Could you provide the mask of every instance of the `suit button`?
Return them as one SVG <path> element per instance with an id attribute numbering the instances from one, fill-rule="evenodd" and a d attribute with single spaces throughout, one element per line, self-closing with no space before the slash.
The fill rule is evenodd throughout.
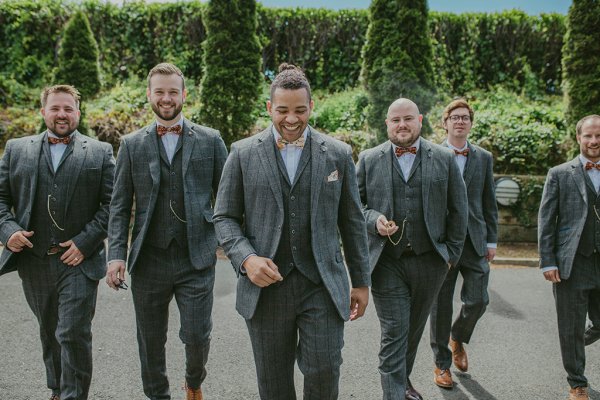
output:
<path id="1" fill-rule="evenodd" d="M 296 245 L 295 247 L 294 245 L 292 248 L 293 251 L 296 251 L 297 249 Z"/>
<path id="2" fill-rule="evenodd" d="M 289 266 L 293 268 L 294 267 L 294 263 L 290 263 Z"/>
<path id="3" fill-rule="evenodd" d="M 54 188 L 58 188 L 58 185 L 56 184 L 53 185 Z"/>
<path id="4" fill-rule="evenodd" d="M 291 232 L 293 234 L 295 234 L 295 230 L 293 228 Z"/>
<path id="5" fill-rule="evenodd" d="M 295 217 L 297 215 L 295 213 L 291 213 L 291 217 Z"/>
<path id="6" fill-rule="evenodd" d="M 293 201 L 295 200 L 295 196 L 293 195 L 289 198 Z"/>

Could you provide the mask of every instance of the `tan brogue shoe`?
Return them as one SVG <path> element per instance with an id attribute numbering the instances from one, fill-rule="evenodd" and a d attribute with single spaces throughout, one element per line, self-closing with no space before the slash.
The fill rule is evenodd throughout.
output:
<path id="1" fill-rule="evenodd" d="M 455 341 L 451 337 L 450 344 L 452 352 L 453 362 L 457 369 L 463 372 L 467 372 L 468 368 L 468 360 L 466 351 L 462 343 Z"/>
<path id="2" fill-rule="evenodd" d="M 186 391 L 186 400 L 203 400 L 203 395 L 201 389 L 202 388 L 194 389 L 189 387 L 188 388 L 187 383 L 184 388 Z"/>
<path id="3" fill-rule="evenodd" d="M 569 392 L 569 400 L 589 400 L 588 389 L 588 387 L 582 387 L 584 386 L 580 387 L 571 388 Z"/>
<path id="4" fill-rule="evenodd" d="M 436 367 L 434 371 L 434 383 L 438 386 L 444 388 L 453 388 L 453 382 L 451 373 L 449 369 L 441 369 Z"/>

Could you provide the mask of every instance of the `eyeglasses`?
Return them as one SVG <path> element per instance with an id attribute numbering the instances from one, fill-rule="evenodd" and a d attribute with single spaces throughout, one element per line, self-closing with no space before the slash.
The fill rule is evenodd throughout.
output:
<path id="1" fill-rule="evenodd" d="M 470 122 L 471 121 L 471 117 L 468 115 L 452 115 L 448 118 L 451 122 L 455 123 L 461 120 L 466 123 Z"/>

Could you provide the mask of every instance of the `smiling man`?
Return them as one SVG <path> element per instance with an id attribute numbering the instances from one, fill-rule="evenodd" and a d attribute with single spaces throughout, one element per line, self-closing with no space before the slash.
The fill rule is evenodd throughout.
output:
<path id="1" fill-rule="evenodd" d="M 416 104 L 409 99 L 401 98 L 390 104 L 385 122 L 389 141 L 360 153 L 357 170 L 359 188 L 368 230 L 370 264 L 372 272 L 372 295 L 381 326 L 381 343 L 379 355 L 379 368 L 384 400 L 421 400 L 422 396 L 412 385 L 409 378 L 415 359 L 419 342 L 432 306 L 443 283 L 449 267 L 456 265 L 461 255 L 467 227 L 467 201 L 465 187 L 457 164 L 448 149 L 432 143 L 421 137 L 422 117 Z"/>
<path id="2" fill-rule="evenodd" d="M 538 219 L 538 244 L 540 255 L 540 266 L 546 280 L 552 282 L 556 309 L 561 352 L 564 367 L 567 373 L 567 380 L 570 386 L 569 400 L 585 400 L 589 398 L 588 381 L 585 375 L 585 333 L 586 315 L 592 302 L 597 302 L 600 297 L 600 115 L 590 115 L 581 119 L 576 126 L 576 138 L 580 148 L 580 153 L 575 159 L 550 169 L 546 179 Z M 597 303 L 592 306 L 591 320 L 597 319 Z"/>
<path id="3" fill-rule="evenodd" d="M 167 338 L 169 304 L 174 295 L 180 312 L 180 338 L 185 345 L 186 367 L 185 384 L 187 399 L 202 400 L 201 385 L 205 378 L 210 339 L 217 242 L 212 222 L 212 201 L 216 193 L 227 152 L 219 132 L 193 123 L 183 117 L 182 110 L 186 95 L 183 73 L 173 64 L 163 63 L 154 67 L 148 74 L 147 98 L 157 119 L 154 123 L 122 138 L 117 160 L 114 195 L 111 202 L 109 228 L 109 261 L 106 283 L 115 290 L 125 288 L 125 259 L 131 276 L 131 288 L 135 311 L 144 392 L 149 399 L 171 399 L 165 364 L 165 345 Z M 129 225 L 135 201 L 135 214 L 130 248 L 128 252 Z"/>
<path id="4" fill-rule="evenodd" d="M 493 173 L 493 161 L 491 153 L 469 142 L 468 138 L 473 125 L 474 111 L 464 99 L 455 99 L 443 110 L 442 121 L 448 136 L 443 145 L 448 147 L 454 154 L 455 160 L 464 179 L 467 192 L 469 214 L 467 235 L 460 260 L 449 271 L 431 312 L 431 345 L 434 355 L 434 381 L 439 387 L 452 388 L 453 384 L 450 368 L 452 361 L 460 371 L 466 372 L 468 368 L 468 359 L 464 344 L 469 342 L 477 322 L 485 312 L 489 299 L 487 291 L 490 271 L 489 262 L 493 260 L 496 251 L 498 211 L 496 203 Z M 461 293 L 462 307 L 454 322 L 452 322 L 454 292 L 459 272 L 463 278 Z M 451 349 L 447 348 L 450 341 Z"/>
<path id="5" fill-rule="evenodd" d="M 318 132 L 308 125 L 313 105 L 309 83 L 302 71 L 295 66 L 282 64 L 272 84 L 267 108 L 273 124 L 261 133 L 233 144 L 230 157 L 225 165 L 217 199 L 214 218 L 217 235 L 238 276 L 236 309 L 246 319 L 253 350 L 261 399 L 276 400 L 296 400 L 294 381 L 294 364 L 296 360 L 304 378 L 304 399 L 337 399 L 343 337 L 344 320 L 358 318 L 363 315 L 368 301 L 369 276 L 365 225 L 361 210 L 350 146 Z M 339 243 L 338 231 L 343 243 L 346 262 L 352 284 L 351 291 Z"/>
<path id="6" fill-rule="evenodd" d="M 38 321 L 48 388 L 52 391 L 51 400 L 87 400 L 92 376 L 92 340 L 91 325 L 95 310 L 98 282 L 105 275 L 106 267 L 105 240 L 114 171 L 114 160 L 111 146 L 85 136 L 77 131 L 80 118 L 78 90 L 68 85 L 56 85 L 45 89 L 41 97 L 41 112 L 48 130 L 38 135 L 9 140 L 0 164 L 0 241 L 6 245 L 0 260 L 0 275 L 17 269 L 21 279 L 26 300 Z"/>

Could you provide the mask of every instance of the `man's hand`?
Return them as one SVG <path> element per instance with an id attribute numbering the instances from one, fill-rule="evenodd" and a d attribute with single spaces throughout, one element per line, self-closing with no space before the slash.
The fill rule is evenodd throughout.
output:
<path id="1" fill-rule="evenodd" d="M 496 248 L 489 248 L 488 246 L 485 256 L 488 262 L 492 262 L 495 257 L 496 253 Z"/>
<path id="2" fill-rule="evenodd" d="M 62 247 L 69 247 L 63 254 L 60 258 L 61 261 L 66 264 L 73 267 L 78 265 L 82 262 L 85 257 L 84 256 L 72 240 L 68 240 L 68 241 L 58 244 Z"/>
<path id="3" fill-rule="evenodd" d="M 275 263 L 271 259 L 257 256 L 249 256 L 242 265 L 245 270 L 247 275 L 251 282 L 260 287 L 266 287 L 278 281 L 282 281 L 283 277 L 281 276 Z"/>
<path id="4" fill-rule="evenodd" d="M 34 231 L 26 231 L 22 230 L 16 232 L 11 235 L 6 244 L 7 248 L 14 253 L 21 252 L 25 246 L 30 247 L 28 248 L 33 248 L 33 244 L 27 239 L 34 235 Z"/>
<path id="5" fill-rule="evenodd" d="M 553 269 L 555 270 L 550 270 L 543 273 L 546 280 L 550 281 L 554 283 L 558 283 L 561 282 L 560 275 L 558 269 Z"/>
<path id="6" fill-rule="evenodd" d="M 384 236 L 393 235 L 399 228 L 395 223 L 394 221 L 388 221 L 386 217 L 384 215 L 380 215 L 377 220 L 376 222 L 376 226 L 378 233 L 382 236 Z"/>
<path id="7" fill-rule="evenodd" d="M 112 261 L 108 266 L 106 278 L 106 282 L 108 286 L 115 290 L 119 290 L 119 286 L 125 279 L 125 261 Z"/>
<path id="8" fill-rule="evenodd" d="M 369 287 L 359 287 L 357 288 L 352 288 L 351 291 L 350 317 L 351 321 L 355 320 L 363 316 L 367 307 L 369 298 Z"/>

